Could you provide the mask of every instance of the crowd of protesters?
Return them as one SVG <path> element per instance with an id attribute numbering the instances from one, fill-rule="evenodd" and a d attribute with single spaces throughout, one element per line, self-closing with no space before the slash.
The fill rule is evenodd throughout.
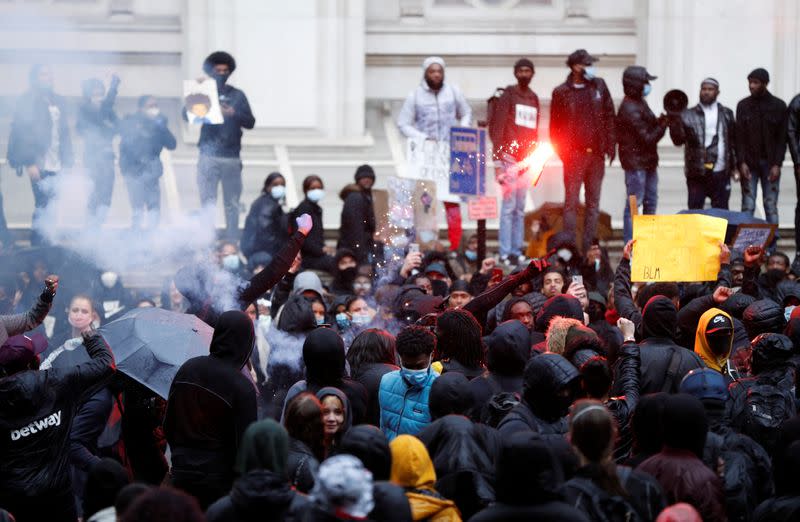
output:
<path id="1" fill-rule="evenodd" d="M 240 241 L 223 239 L 214 255 L 214 269 L 189 263 L 168 280 L 160 297 L 134 296 L 113 271 L 101 271 L 80 282 L 50 274 L 48 259 L 34 259 L 0 283 L 0 518 L 19 521 L 102 521 L 397 520 L 786 521 L 800 519 L 800 424 L 796 378 L 800 358 L 800 271 L 784 253 L 754 245 L 739 253 L 720 243 L 718 277 L 713 282 L 640 284 L 631 282 L 631 259 L 638 254 L 634 240 L 628 241 L 615 268 L 604 245 L 585 231 L 580 246 L 572 223 L 565 231 L 538 236 L 527 247 L 541 252 L 523 263 L 511 233 L 505 256 L 478 260 L 478 239 L 470 235 L 454 255 L 437 243 L 421 252 L 410 245 L 396 259 L 381 254 L 371 193 L 376 172 L 362 164 L 342 194 L 344 214 L 337 248 L 326 244 L 322 228 L 323 179 L 312 175 L 302 181 L 303 201 L 290 212 L 283 208 L 287 180 L 279 173 L 269 174 L 248 215 Z M 135 308 L 158 306 L 173 313 L 192 314 L 214 329 L 207 355 L 180 361 L 165 397 L 115 367 L 115 348 L 96 329 Z M 410 100 L 407 128 L 419 128 L 413 103 L 436 98 L 444 85 L 444 62 L 428 59 L 423 86 Z M 208 182 L 242 175 L 232 166 L 239 149 L 202 150 Z M 571 162 L 568 170 L 596 177 L 614 148 L 604 141 Z M 570 90 L 593 78 L 592 58 L 586 52 L 570 55 Z M 499 108 L 526 101 L 534 64 L 522 59 L 515 65 L 519 86 Z M 246 102 L 223 87 L 235 64 L 220 56 L 210 69 L 235 106 Z M 223 306 L 214 298 L 222 273 L 238 282 L 233 306 Z M 605 84 L 594 82 L 589 95 L 610 119 Z M 114 96 L 88 84 L 90 103 L 101 106 Z M 251 122 L 241 121 L 221 131 L 235 138 Z M 539 111 L 522 110 L 519 118 L 529 130 Z M 152 98 L 145 98 L 138 119 L 153 117 Z M 514 151 L 504 157 L 503 174 L 522 158 Z M 643 68 L 630 71 L 645 86 L 652 78 Z M 104 193 L 99 191 L 94 216 L 102 220 Z M 458 104 L 461 94 L 453 88 L 446 104 Z M 569 114 L 575 102 L 564 98 L 561 108 Z M 644 188 L 648 170 L 637 168 Z M 514 270 L 502 262 L 515 256 Z"/>

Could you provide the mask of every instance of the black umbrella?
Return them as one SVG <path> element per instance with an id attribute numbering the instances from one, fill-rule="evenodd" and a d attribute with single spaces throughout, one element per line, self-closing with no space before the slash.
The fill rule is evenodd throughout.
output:
<path id="1" fill-rule="evenodd" d="M 173 379 L 181 365 L 191 358 L 203 355 L 208 355 L 213 329 L 194 315 L 177 313 L 157 308 L 136 308 L 120 318 L 101 327 L 99 331 L 113 351 L 118 370 L 166 399 Z"/>

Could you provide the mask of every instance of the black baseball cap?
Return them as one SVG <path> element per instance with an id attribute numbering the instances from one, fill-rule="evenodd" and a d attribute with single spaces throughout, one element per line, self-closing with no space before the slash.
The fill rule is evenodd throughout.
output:
<path id="1" fill-rule="evenodd" d="M 599 60 L 599 58 L 591 55 L 584 49 L 578 49 L 569 55 L 566 62 L 569 67 L 575 64 L 582 64 L 589 65 Z"/>
<path id="2" fill-rule="evenodd" d="M 714 315 L 708 323 L 706 331 L 706 335 L 712 335 L 716 334 L 721 335 L 729 335 L 733 329 L 733 325 L 730 318 L 723 314 L 719 313 Z"/>

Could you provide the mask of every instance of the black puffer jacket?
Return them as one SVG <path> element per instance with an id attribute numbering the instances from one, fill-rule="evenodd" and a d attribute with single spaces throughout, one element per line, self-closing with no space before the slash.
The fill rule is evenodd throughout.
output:
<path id="1" fill-rule="evenodd" d="M 428 402 L 431 418 L 432 420 L 436 420 L 447 415 L 453 414 L 460 415 L 465 415 L 474 407 L 474 400 L 469 386 L 469 382 L 465 376 L 458 372 L 451 372 L 442 375 L 433 381 L 429 395 Z"/>
<path id="2" fill-rule="evenodd" d="M 356 186 L 349 190 L 349 186 L 344 189 L 340 195 L 344 203 L 341 215 L 340 235 L 337 248 L 345 248 L 354 252 L 359 263 L 368 262 L 369 256 L 373 253 L 374 245 L 373 236 L 376 229 L 376 222 L 371 191 L 365 191 Z"/>
<path id="3" fill-rule="evenodd" d="M 253 522 L 257 521 L 278 522 L 292 522 L 300 520 L 308 503 L 307 497 L 294 491 L 285 478 L 271 471 L 263 470 L 253 470 L 236 480 L 229 495 L 220 499 L 209 507 L 206 513 L 207 522 Z"/>
<path id="4" fill-rule="evenodd" d="M 255 387 L 240 371 L 249 358 L 255 342 L 253 323 L 245 313 L 238 311 L 227 311 L 220 316 L 211 341 L 210 355 L 192 358 L 180 367 L 170 387 L 164 428 L 172 453 L 172 476 L 177 486 L 191 490 L 195 487 L 215 491 L 202 501 L 207 505 L 229 491 L 233 481 L 233 465 L 244 430 L 256 420 L 257 412 Z M 217 498 L 209 498 L 218 492 Z"/>
<path id="5" fill-rule="evenodd" d="M 267 193 L 262 193 L 252 204 L 246 218 L 240 244 L 242 253 L 248 257 L 257 252 L 264 252 L 271 255 L 281 249 L 287 242 L 289 235 L 288 217 L 281 207 L 280 203 Z"/>
<path id="6" fill-rule="evenodd" d="M 614 453 L 615 459 L 619 462 L 631 456 L 633 441 L 633 436 L 631 426 L 631 419 L 639 401 L 639 392 L 641 368 L 640 347 L 633 342 L 625 342 L 620 349 L 618 363 L 616 367 L 615 380 L 623 391 L 623 395 L 610 398 L 605 404 L 615 418 L 619 433 Z"/>
<path id="7" fill-rule="evenodd" d="M 659 122 L 645 100 L 640 96 L 626 95 L 619 107 L 616 122 L 616 127 L 620 161 L 624 170 L 642 170 L 651 171 L 657 168 L 659 159 L 657 149 L 658 142 L 665 135 L 666 125 Z"/>
<path id="8" fill-rule="evenodd" d="M 480 522 L 519 522 L 531 520 L 550 522 L 570 521 L 583 522 L 589 520 L 583 513 L 566 503 L 559 489 L 564 480 L 564 472 L 559 461 L 551 448 L 535 434 L 522 432 L 511 436 L 503 445 L 499 456 L 497 468 L 497 502 L 479 513 L 469 520 Z"/>
<path id="9" fill-rule="evenodd" d="M 784 330 L 786 323 L 783 307 L 771 300 L 767 299 L 763 299 L 754 302 L 747 307 L 744 312 L 742 319 L 749 338 L 753 339 L 760 334 L 765 333 L 780 333 Z"/>
<path id="10" fill-rule="evenodd" d="M 388 442 L 385 436 L 377 427 L 363 425 L 352 428 L 343 436 L 339 449 L 340 453 L 352 455 L 358 458 L 373 475 L 374 485 L 373 493 L 375 504 L 373 510 L 369 515 L 369 519 L 390 522 L 406 522 L 412 520 L 411 508 L 402 488 L 389 482 L 392 463 L 392 457 Z"/>
<path id="11" fill-rule="evenodd" d="M 699 103 L 694 107 L 685 109 L 681 114 L 679 121 L 671 122 L 669 129 L 672 142 L 677 146 L 685 145 L 684 150 L 684 170 L 687 178 L 703 178 L 706 174 L 705 163 L 707 162 L 705 142 L 705 114 L 702 107 Z M 736 159 L 736 133 L 734 115 L 732 110 L 717 102 L 718 110 L 718 129 L 722 131 L 722 139 L 725 149 L 725 165 L 727 171 L 731 171 L 738 166 Z"/>
<path id="12" fill-rule="evenodd" d="M 437 480 L 435 489 L 445 497 L 455 501 L 463 517 L 467 519 L 478 511 L 487 507 L 495 500 L 495 479 L 494 472 L 501 444 L 498 432 L 491 428 L 473 423 L 465 417 L 458 415 L 448 415 L 435 421 L 417 435 L 427 448 L 435 468 Z"/>
<path id="13" fill-rule="evenodd" d="M 317 258 L 325 256 L 324 248 L 325 244 L 324 237 L 323 212 L 321 207 L 316 203 L 306 198 L 290 213 L 290 219 L 289 226 L 294 230 L 296 218 L 304 214 L 309 214 L 312 219 L 312 228 L 305 240 L 301 253 L 304 258 Z"/>
<path id="14" fill-rule="evenodd" d="M 697 354 L 678 345 L 674 341 L 677 328 L 677 312 L 671 300 L 663 296 L 655 296 L 645 305 L 642 316 L 642 331 L 643 341 L 639 344 L 641 361 L 641 381 L 640 388 L 641 394 L 661 392 L 677 393 L 682 379 L 692 369 L 705 367 Z M 617 396 L 625 393 L 621 386 L 621 381 L 616 381 L 612 392 Z M 673 355 L 677 358 L 674 375 L 670 375 L 669 370 Z M 619 372 L 619 366 L 615 365 L 615 372 Z"/>
<path id="15" fill-rule="evenodd" d="M 400 369 L 399 367 L 391 364 L 379 363 L 365 363 L 360 366 L 357 371 L 352 373 L 352 379 L 359 383 L 365 388 L 367 396 L 367 407 L 366 416 L 363 421 L 378 427 L 380 416 L 380 406 L 378 398 L 378 394 L 381 380 L 384 374 Z"/>
<path id="16" fill-rule="evenodd" d="M 30 507 L 31 503 L 54 496 L 61 498 L 66 494 L 71 503 L 69 464 L 70 428 L 82 398 L 95 392 L 114 371 L 112 354 L 101 336 L 95 334 L 84 344 L 91 360 L 74 367 L 22 372 L 0 379 L 0 471 L 0 505 L 13 512 L 16 506 Z M 50 505 L 41 509 L 54 508 Z"/>
<path id="17" fill-rule="evenodd" d="M 560 439 L 568 430 L 566 413 L 574 395 L 574 389 L 579 381 L 579 373 L 575 367 L 560 355 L 549 353 L 532 358 L 526 366 L 523 377 L 523 400 L 499 423 L 498 430 L 506 441 L 511 435 L 520 431 L 533 431 L 545 436 L 555 436 Z M 565 389 L 571 389 L 568 397 L 559 397 L 559 392 Z"/>

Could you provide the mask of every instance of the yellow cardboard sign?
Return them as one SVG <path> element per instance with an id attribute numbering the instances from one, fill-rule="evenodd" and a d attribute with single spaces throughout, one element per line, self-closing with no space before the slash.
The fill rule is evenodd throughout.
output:
<path id="1" fill-rule="evenodd" d="M 633 250 L 631 280 L 635 282 L 696 282 L 716 280 L 720 266 L 719 257 L 720 252 L 719 243 L 724 240 L 727 223 L 725 219 L 695 214 L 684 214 L 680 215 L 638 215 L 633 217 L 633 237 L 636 241 Z"/>

